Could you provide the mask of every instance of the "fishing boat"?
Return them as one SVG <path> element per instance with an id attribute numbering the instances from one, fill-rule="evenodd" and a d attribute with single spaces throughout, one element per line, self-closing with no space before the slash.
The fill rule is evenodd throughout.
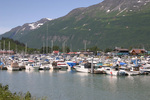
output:
<path id="1" fill-rule="evenodd" d="M 125 69 L 126 68 L 120 68 L 117 66 L 113 66 L 111 67 L 107 67 L 105 70 L 106 74 L 111 75 L 117 76 L 117 75 L 121 76 L 125 76 L 128 75 L 128 74 Z"/>
<path id="2" fill-rule="evenodd" d="M 141 65 L 143 66 L 140 67 L 140 71 L 142 72 L 146 72 L 150 73 L 150 66 L 149 62 L 146 63 Z"/>
<path id="3" fill-rule="evenodd" d="M 67 64 L 63 61 L 58 61 L 57 63 L 57 67 L 59 67 L 61 69 L 67 69 L 68 68 Z"/>
<path id="4" fill-rule="evenodd" d="M 115 75 L 115 76 L 119 74 L 119 72 L 118 68 L 112 67 L 107 67 L 105 70 L 106 74 L 111 75 Z"/>
<path id="5" fill-rule="evenodd" d="M 30 60 L 26 66 L 25 67 L 26 70 L 39 70 L 40 66 L 40 64 Z"/>
<path id="6" fill-rule="evenodd" d="M 140 70 L 142 72 L 146 72 L 150 73 L 150 67 L 141 67 Z"/>
<path id="7" fill-rule="evenodd" d="M 13 61 L 14 62 L 10 62 L 12 63 L 5 66 L 7 66 L 7 70 L 12 71 L 19 71 L 19 67 L 18 63 Z"/>
<path id="8" fill-rule="evenodd" d="M 91 63 L 81 63 L 81 64 L 74 66 L 74 69 L 79 72 L 89 73 L 91 69 Z"/>
<path id="9" fill-rule="evenodd" d="M 140 66 L 137 65 L 129 67 L 131 69 L 128 71 L 126 71 L 129 76 L 133 76 L 138 75 L 140 74 L 139 67 Z"/>
<path id="10" fill-rule="evenodd" d="M 40 68 L 38 69 L 43 70 L 50 70 L 50 64 L 48 62 L 44 62 L 40 64 Z"/>
<path id="11" fill-rule="evenodd" d="M 57 62 L 53 61 L 54 62 L 50 63 L 50 69 L 59 69 L 61 68 L 57 66 Z"/>

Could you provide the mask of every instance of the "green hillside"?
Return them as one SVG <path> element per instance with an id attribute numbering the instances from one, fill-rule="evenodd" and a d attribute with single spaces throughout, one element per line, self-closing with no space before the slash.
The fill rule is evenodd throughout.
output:
<path id="1" fill-rule="evenodd" d="M 72 49 L 80 49 L 84 48 L 84 43 L 86 42 L 88 47 L 94 46 L 95 45 L 101 48 L 112 48 L 116 46 L 127 47 L 131 47 L 129 46 L 136 47 L 142 45 L 146 46 L 144 47 L 149 47 L 150 39 L 150 33 L 149 35 L 150 30 L 149 25 L 150 27 L 150 13 L 149 11 L 147 12 L 142 12 L 124 16 L 107 17 L 106 19 L 105 17 L 101 18 L 96 17 L 98 18 L 83 17 L 85 18 L 78 21 L 73 17 L 63 20 L 61 20 L 62 18 L 52 21 L 48 23 L 48 37 L 49 45 L 51 45 L 51 40 L 53 40 L 55 45 L 57 45 L 61 46 L 64 41 L 65 41 L 68 46 L 72 45 L 74 48 Z M 37 48 L 41 47 L 42 45 L 46 40 L 45 36 L 47 36 L 47 32 L 46 25 L 44 25 L 44 26 L 36 30 L 31 32 L 19 40 L 20 41 L 24 42 L 28 41 L 29 46 L 31 46 Z"/>
<path id="2" fill-rule="evenodd" d="M 115 10 L 109 13 L 105 10 L 100 10 L 98 9 L 102 8 L 102 4 L 98 4 L 96 5 L 85 8 L 81 8 L 75 9 L 65 16 L 54 20 L 50 21 L 39 28 L 35 30 L 29 31 L 28 33 L 16 38 L 14 37 L 16 39 L 24 43 L 28 43 L 28 46 L 34 48 L 41 48 L 45 43 L 46 45 L 46 40 L 48 40 L 48 44 L 51 48 L 51 42 L 53 39 L 53 45 L 57 45 L 61 47 L 64 42 L 65 42 L 66 46 L 70 47 L 71 49 L 76 50 L 83 49 L 86 42 L 87 48 L 90 47 L 96 46 L 100 48 L 101 49 L 109 48 L 113 48 L 116 46 L 128 48 L 133 47 L 139 48 L 141 47 L 145 47 L 146 49 L 150 49 L 150 17 L 150 6 L 148 3 L 147 5 L 133 11 L 123 9 L 122 11 Z M 7 37 L 11 36 L 7 34 Z M 105 0 L 108 1 L 110 0 Z M 105 1 L 103 4 L 104 5 Z"/>

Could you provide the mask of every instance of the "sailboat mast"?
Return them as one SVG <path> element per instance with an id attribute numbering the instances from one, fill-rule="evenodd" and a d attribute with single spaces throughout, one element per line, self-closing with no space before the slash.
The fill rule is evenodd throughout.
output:
<path id="1" fill-rule="evenodd" d="M 52 43 L 51 48 L 51 52 L 53 52 L 53 40 L 51 41 Z"/>
<path id="2" fill-rule="evenodd" d="M 65 41 L 62 45 L 62 52 L 65 53 Z"/>
<path id="3" fill-rule="evenodd" d="M 47 23 L 47 28 L 46 41 L 46 53 L 48 53 L 48 25 Z"/>
<path id="4" fill-rule="evenodd" d="M 25 49 L 25 55 L 27 52 L 27 44 L 26 42 Z"/>
<path id="5" fill-rule="evenodd" d="M 85 53 L 86 51 L 86 40 L 85 42 Z"/>
<path id="6" fill-rule="evenodd" d="M 3 48 L 4 48 L 3 50 L 5 50 L 5 45 L 5 41 L 4 39 L 4 44 Z"/>
<path id="7" fill-rule="evenodd" d="M 16 55 L 17 53 L 17 43 L 16 45 Z"/>
<path id="8" fill-rule="evenodd" d="M 1 49 L 1 41 L 0 43 L 0 51 Z"/>
<path id="9" fill-rule="evenodd" d="M 4 39 L 3 48 L 3 55 L 4 57 L 5 47 L 5 41 Z"/>
<path id="10" fill-rule="evenodd" d="M 8 46 L 9 50 L 9 56 L 10 54 L 10 40 L 9 43 L 9 48 Z"/>
<path id="11" fill-rule="evenodd" d="M 44 53 L 44 47 L 45 49 L 44 45 L 44 41 L 43 44 L 43 55 Z"/>

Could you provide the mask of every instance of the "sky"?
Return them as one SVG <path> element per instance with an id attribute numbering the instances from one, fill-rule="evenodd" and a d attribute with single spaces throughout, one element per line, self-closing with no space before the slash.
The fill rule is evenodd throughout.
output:
<path id="1" fill-rule="evenodd" d="M 37 21 L 43 18 L 47 18 L 54 19 L 64 16 L 70 12 L 72 10 L 76 8 L 83 7 L 87 7 L 92 5 L 97 4 L 103 1 L 104 0 L 0 0 L 0 34 L 4 33 L 15 27 L 20 26 L 26 23 L 36 22 Z"/>

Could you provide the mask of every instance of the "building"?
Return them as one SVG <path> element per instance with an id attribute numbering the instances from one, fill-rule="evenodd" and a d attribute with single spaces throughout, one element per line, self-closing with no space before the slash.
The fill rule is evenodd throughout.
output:
<path id="1" fill-rule="evenodd" d="M 147 53 L 148 52 L 144 49 L 132 49 L 130 52 L 130 54 L 134 55 L 138 55 Z"/>
<path id="2" fill-rule="evenodd" d="M 113 53 L 115 53 L 115 55 L 119 55 L 117 56 L 122 55 L 129 55 L 129 50 L 128 49 L 124 49 L 117 47 L 113 50 Z"/>
<path id="3" fill-rule="evenodd" d="M 58 55 L 59 55 L 60 52 L 58 51 L 53 51 L 53 54 Z"/>
<path id="4" fill-rule="evenodd" d="M 0 50 L 0 54 L 13 54 L 16 53 L 12 50 Z"/>

